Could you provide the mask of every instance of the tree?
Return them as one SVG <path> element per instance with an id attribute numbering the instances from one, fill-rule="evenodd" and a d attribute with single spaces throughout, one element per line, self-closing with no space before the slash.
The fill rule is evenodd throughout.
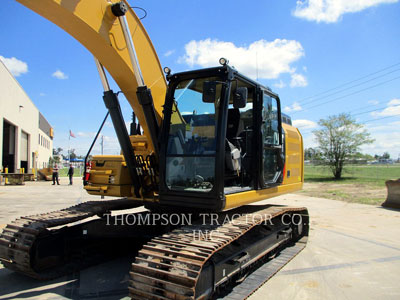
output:
<path id="1" fill-rule="evenodd" d="M 379 155 L 375 154 L 375 156 L 374 156 L 376 160 L 383 159 L 390 159 L 390 154 L 388 152 L 384 152 L 383 155 Z"/>
<path id="2" fill-rule="evenodd" d="M 321 128 L 322 129 L 313 131 L 314 133 L 325 163 L 329 166 L 335 179 L 340 179 L 341 177 L 344 165 L 347 159 L 358 151 L 361 145 L 372 143 L 374 141 L 370 136 L 366 129 L 364 129 L 362 124 L 357 124 L 353 118 L 348 114 L 343 113 L 338 115 L 330 116 L 326 119 L 321 119 L 318 123 Z"/>
<path id="3" fill-rule="evenodd" d="M 357 152 L 352 155 L 351 156 L 352 159 L 358 159 L 373 160 L 374 158 L 375 157 L 369 154 L 364 154 L 360 152 Z"/>
<path id="4" fill-rule="evenodd" d="M 53 155 L 60 155 L 63 150 L 61 147 L 56 148 L 58 149 L 54 148 L 53 149 Z"/>
<path id="5" fill-rule="evenodd" d="M 321 158 L 321 153 L 318 149 L 310 147 L 311 148 L 306 148 L 304 151 L 304 159 L 307 160 L 311 160 L 313 161 L 322 159 Z"/>
<path id="6" fill-rule="evenodd" d="M 70 159 L 76 159 L 77 157 L 76 152 L 75 154 L 75 149 L 70 149 L 69 153 Z"/>
<path id="7" fill-rule="evenodd" d="M 51 166 L 53 166 L 55 164 L 60 163 L 60 157 L 58 156 L 52 156 L 54 157 L 49 157 L 48 165 Z"/>

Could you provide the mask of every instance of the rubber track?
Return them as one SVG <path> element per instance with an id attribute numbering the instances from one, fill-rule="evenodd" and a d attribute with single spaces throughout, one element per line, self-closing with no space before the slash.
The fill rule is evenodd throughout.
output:
<path id="1" fill-rule="evenodd" d="M 189 299 L 198 299 L 200 295 L 195 294 L 197 284 L 202 268 L 211 256 L 242 236 L 254 227 L 268 220 L 286 213 L 306 211 L 306 208 L 300 208 L 273 206 L 256 212 L 257 217 L 253 219 L 250 214 L 246 214 L 220 226 L 202 225 L 201 224 L 184 226 L 169 233 L 153 239 L 140 250 L 130 272 L 129 292 L 132 299 L 174 299 L 178 300 Z M 212 231 L 212 239 L 194 240 L 193 235 L 194 230 L 198 230 L 204 233 Z M 281 266 L 290 260 L 291 256 Z M 278 268 L 270 277 L 276 272 Z"/>
<path id="2" fill-rule="evenodd" d="M 0 260 L 4 266 L 12 270 L 40 280 L 46 280 L 56 278 L 69 273 L 84 265 L 67 264 L 64 266 L 44 272 L 37 273 L 32 266 L 33 259 L 31 256 L 31 250 L 33 245 L 40 237 L 40 235 L 45 233 L 51 228 L 66 225 L 89 218 L 96 215 L 101 215 L 109 212 L 113 210 L 120 210 L 135 207 L 138 205 L 133 205 L 133 201 L 126 199 L 117 199 L 119 200 L 101 201 L 91 201 L 79 204 L 71 207 L 56 211 L 19 218 L 13 221 L 4 228 L 0 236 Z"/>

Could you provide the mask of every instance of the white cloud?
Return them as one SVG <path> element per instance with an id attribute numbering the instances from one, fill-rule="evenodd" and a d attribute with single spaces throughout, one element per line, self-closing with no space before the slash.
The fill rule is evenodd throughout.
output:
<path id="1" fill-rule="evenodd" d="M 285 106 L 283 110 L 286 112 L 290 112 L 303 110 L 302 109 L 302 108 L 298 102 L 294 102 L 291 106 Z"/>
<path id="2" fill-rule="evenodd" d="M 198 65 L 202 67 L 209 67 L 218 65 L 219 58 L 224 57 L 230 60 L 230 66 L 234 66 L 241 72 L 252 78 L 257 78 L 272 79 L 276 78 L 283 73 L 294 73 L 295 69 L 290 65 L 298 60 L 305 54 L 302 45 L 296 40 L 276 39 L 273 41 L 259 40 L 252 43 L 248 46 L 237 46 L 231 42 L 220 41 L 218 40 L 207 39 L 198 41 L 193 40 L 185 45 L 185 55 L 179 58 L 179 62 L 188 64 L 191 67 Z"/>
<path id="3" fill-rule="evenodd" d="M 309 129 L 316 128 L 318 126 L 316 122 L 309 120 L 304 119 L 301 119 L 297 120 L 293 120 L 292 122 L 293 126 L 298 128 L 305 129 Z"/>
<path id="4" fill-rule="evenodd" d="M 307 79 L 302 75 L 301 74 L 293 73 L 292 75 L 291 73 L 291 78 L 290 87 L 304 87 L 308 85 Z"/>
<path id="5" fill-rule="evenodd" d="M 367 145 L 361 147 L 363 152 L 368 153 L 373 155 L 376 154 L 382 154 L 388 151 L 392 158 L 398 158 L 399 154 L 400 144 L 400 131 L 393 132 L 393 127 L 386 129 L 386 132 L 374 132 L 370 129 L 371 137 L 375 139 L 374 143 Z"/>
<path id="6" fill-rule="evenodd" d="M 38 94 L 40 95 L 39 96 L 43 97 L 47 95 L 46 94 L 42 92 Z"/>
<path id="7" fill-rule="evenodd" d="M 2 56 L 0 56 L 0 59 L 4 64 L 13 76 L 17 77 L 28 72 L 28 64 L 14 57 L 8 58 L 6 58 Z"/>
<path id="8" fill-rule="evenodd" d="M 399 0 L 302 0 L 304 1 L 298 0 L 296 4 L 296 7 L 293 13 L 294 16 L 305 19 L 311 21 L 330 23 L 336 22 L 340 20 L 342 15 L 348 13 L 352 13 L 361 11 L 370 7 L 376 6 L 380 4 L 387 3 L 395 3 Z"/>
<path id="9" fill-rule="evenodd" d="M 388 107 L 383 110 L 379 112 L 372 112 L 371 115 L 374 116 L 378 116 L 380 117 L 400 115 L 400 99 L 393 99 L 387 103 Z"/>
<path id="10" fill-rule="evenodd" d="M 286 87 L 286 84 L 281 80 L 277 83 L 273 84 L 274 87 L 278 88 L 282 88 Z"/>
<path id="11" fill-rule="evenodd" d="M 375 139 L 374 143 L 362 146 L 362 151 L 373 155 L 378 154 L 380 155 L 388 151 L 392 158 L 398 158 L 400 154 L 400 121 L 395 121 L 389 122 L 386 120 L 382 120 L 380 123 L 379 121 L 375 122 L 367 123 L 365 127 L 371 134 L 371 138 Z"/>
<path id="12" fill-rule="evenodd" d="M 104 135 L 103 138 L 104 136 L 104 141 L 107 142 L 114 143 L 118 145 L 118 146 L 114 148 L 119 149 L 119 143 L 117 137 L 113 136 L 108 136 Z"/>
<path id="13" fill-rule="evenodd" d="M 371 100 L 367 102 L 368 104 L 375 105 L 379 104 L 379 101 L 375 100 Z"/>
<path id="14" fill-rule="evenodd" d="M 371 154 L 371 155 L 378 154 L 382 154 L 388 151 L 392 158 L 397 158 L 400 154 L 400 129 L 397 129 L 400 124 L 400 120 L 386 124 L 382 125 L 378 125 L 370 123 L 366 124 L 366 128 L 371 134 L 371 138 L 375 139 L 374 143 L 361 146 L 361 152 Z M 315 140 L 315 135 L 310 131 L 305 131 L 303 137 L 304 141 L 304 148 L 313 147 L 317 147 L 318 145 Z M 309 120 L 294 120 L 293 122 L 294 126 L 299 127 L 300 132 L 306 127 L 302 127 L 302 123 L 307 124 Z"/>
<path id="15" fill-rule="evenodd" d="M 315 139 L 315 135 L 311 132 L 307 131 L 304 133 L 301 132 L 301 128 L 300 131 L 303 137 L 304 149 L 306 148 L 310 148 L 310 147 L 314 148 L 318 147 L 318 144 Z"/>
<path id="16" fill-rule="evenodd" d="M 113 122 L 107 121 L 106 121 L 104 125 L 106 128 L 114 128 L 113 124 L 111 123 Z"/>
<path id="17" fill-rule="evenodd" d="M 80 137 L 89 137 L 91 138 L 95 137 L 96 133 L 97 132 L 77 132 L 76 135 Z"/>
<path id="18" fill-rule="evenodd" d="M 395 128 L 399 128 L 398 132 L 399 131 L 400 133 L 400 125 L 400 121 L 393 121 L 395 122 L 391 122 L 377 125 L 376 122 L 373 122 L 365 124 L 365 128 L 370 132 L 377 133 L 384 133 L 393 132 Z"/>
<path id="19" fill-rule="evenodd" d="M 400 99 L 393 99 L 388 102 L 388 106 L 391 106 L 400 105 Z"/>
<path id="20" fill-rule="evenodd" d="M 76 150 L 75 154 L 82 155 L 86 155 L 87 152 L 93 141 L 93 137 L 95 136 L 96 132 L 85 131 L 73 131 L 77 138 L 73 138 L 69 139 L 68 131 L 64 131 L 64 133 L 60 133 L 61 131 L 57 131 L 59 134 L 55 136 L 54 144 L 64 149 L 64 153 L 66 154 L 68 148 Z M 117 138 L 112 130 L 104 130 L 105 132 L 101 134 L 97 140 L 92 150 L 91 155 L 97 155 L 101 154 L 101 136 L 104 135 L 103 152 L 106 155 L 120 155 L 120 147 Z"/>
<path id="21" fill-rule="evenodd" d="M 175 53 L 175 50 L 170 50 L 164 53 L 165 58 L 166 57 L 168 57 Z"/>
<path id="22" fill-rule="evenodd" d="M 54 77 L 58 79 L 63 80 L 68 79 L 68 76 L 60 70 L 56 70 L 52 75 L 52 77 Z"/>
<path id="23" fill-rule="evenodd" d="M 396 122 L 392 122 L 391 121 L 390 126 L 399 126 L 400 128 L 400 121 L 394 121 Z"/>

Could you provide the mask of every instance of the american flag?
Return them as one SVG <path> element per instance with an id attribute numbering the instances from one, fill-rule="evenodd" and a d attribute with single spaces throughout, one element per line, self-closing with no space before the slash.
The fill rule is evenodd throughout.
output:
<path id="1" fill-rule="evenodd" d="M 69 132 L 70 137 L 76 138 L 76 137 L 72 131 L 70 129 Z"/>

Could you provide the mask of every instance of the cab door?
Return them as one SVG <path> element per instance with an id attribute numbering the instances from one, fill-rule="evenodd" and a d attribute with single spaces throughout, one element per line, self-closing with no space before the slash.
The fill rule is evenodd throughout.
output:
<path id="1" fill-rule="evenodd" d="M 282 143 L 282 133 L 280 105 L 279 98 L 272 95 L 267 91 L 263 91 L 262 98 L 262 106 L 261 119 L 262 117 L 261 130 L 262 147 L 261 154 L 262 158 L 261 175 L 264 186 L 268 186 L 273 185 L 282 181 L 283 165 L 284 167 L 282 152 L 283 148 Z"/>

